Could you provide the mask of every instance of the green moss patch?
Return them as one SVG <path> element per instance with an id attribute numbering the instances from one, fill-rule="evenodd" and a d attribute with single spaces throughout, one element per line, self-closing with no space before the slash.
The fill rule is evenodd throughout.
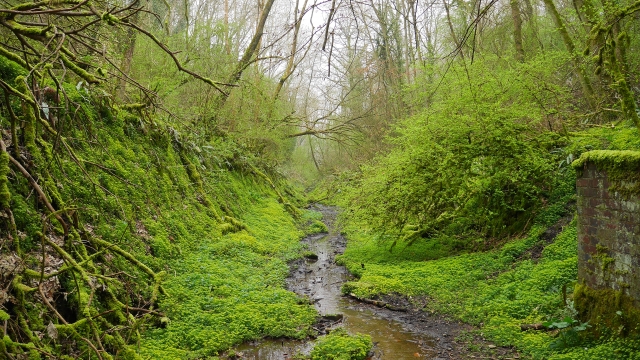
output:
<path id="1" fill-rule="evenodd" d="M 370 336 L 361 334 L 353 335 L 348 334 L 344 328 L 337 328 L 329 334 L 318 339 L 309 357 L 312 360 L 365 360 L 373 346 Z"/>
<path id="2" fill-rule="evenodd" d="M 594 163 L 599 170 L 606 171 L 608 178 L 612 185 L 610 191 L 616 191 L 626 197 L 640 194 L 640 151 L 622 150 L 594 150 L 583 153 L 580 158 L 573 162 L 572 165 L 579 173 L 589 163 Z"/>
<path id="3" fill-rule="evenodd" d="M 640 334 L 640 309 L 635 306 L 634 300 L 622 292 L 611 289 L 594 289 L 582 284 L 577 284 L 574 293 L 575 306 L 579 313 L 580 318 L 592 324 L 593 328 L 597 335 L 616 335 L 636 337 Z"/>
<path id="4" fill-rule="evenodd" d="M 305 338 L 312 332 L 311 326 L 317 314 L 313 307 L 307 304 L 300 304 L 296 295 L 284 289 L 284 281 L 289 272 L 287 261 L 297 257 L 301 249 L 299 239 L 302 234 L 284 207 L 272 198 L 263 198 L 244 215 L 243 219 L 251 230 L 228 234 L 220 237 L 213 234 L 202 239 L 199 245 L 183 257 L 169 263 L 174 272 L 167 280 L 165 286 L 169 295 L 160 305 L 171 321 L 163 328 L 152 329 L 145 333 L 141 345 L 141 355 L 155 359 L 175 359 L 184 356 L 194 357 L 213 356 L 241 342 L 266 336 L 275 337 Z"/>

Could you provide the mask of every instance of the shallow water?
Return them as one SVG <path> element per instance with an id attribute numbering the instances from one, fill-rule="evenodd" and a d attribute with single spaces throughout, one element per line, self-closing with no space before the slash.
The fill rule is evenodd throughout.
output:
<path id="1" fill-rule="evenodd" d="M 370 335 L 375 345 L 372 359 L 398 360 L 413 359 L 436 359 L 435 339 L 423 334 L 413 333 L 403 327 L 402 323 L 381 317 L 374 308 L 343 297 L 340 290 L 343 283 L 349 279 L 349 274 L 344 267 L 336 265 L 334 261 L 335 255 L 342 252 L 347 240 L 340 234 L 310 236 L 303 241 L 309 246 L 309 250 L 318 255 L 318 261 L 308 260 L 300 263 L 300 267 L 287 279 L 287 288 L 301 295 L 307 296 L 313 301 L 318 312 L 322 315 L 343 314 L 342 320 L 336 321 L 335 326 L 343 326 L 351 333 L 361 333 Z M 268 360 L 283 360 L 288 359 L 299 353 L 308 354 L 313 346 L 312 341 L 302 341 L 277 339 L 271 340 L 267 339 L 243 344 L 235 349 L 245 359 Z M 328 226 L 332 225 L 335 214 L 331 208 L 322 208 Z"/>

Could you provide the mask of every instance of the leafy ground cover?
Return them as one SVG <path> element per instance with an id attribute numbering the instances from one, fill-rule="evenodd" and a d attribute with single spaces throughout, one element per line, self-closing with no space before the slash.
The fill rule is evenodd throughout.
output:
<path id="1" fill-rule="evenodd" d="M 315 310 L 284 289 L 284 280 L 288 274 L 287 262 L 303 252 L 298 240 L 306 233 L 323 230 L 317 213 L 300 211 L 287 202 L 296 202 L 294 194 L 285 199 L 280 195 L 287 187 L 251 157 L 229 139 L 195 145 L 186 141 L 160 121 L 149 123 L 143 118 L 126 111 L 98 105 L 100 99 L 84 88 L 68 87 L 67 95 L 83 107 L 84 117 L 77 118 L 66 139 L 73 156 L 52 151 L 53 139 L 41 140 L 34 154 L 43 189 L 56 204 L 70 213 L 76 230 L 61 247 L 41 247 L 44 231 L 53 245 L 62 243 L 62 229 L 47 221 L 26 180 L 13 174 L 8 187 L 18 235 L 13 245 L 23 257 L 27 268 L 6 266 L 12 256 L 2 253 L 2 269 L 6 282 L 23 271 L 30 276 L 24 281 L 32 285 L 31 278 L 40 278 L 39 254 L 46 250 L 47 260 L 46 274 L 54 274 L 46 293 L 49 303 L 55 303 L 62 315 L 51 314 L 33 289 L 11 300 L 20 306 L 8 306 L 0 316 L 7 320 L 11 336 L 8 351 L 22 352 L 16 344 L 21 341 L 63 358 L 64 353 L 74 358 L 87 358 L 92 350 L 86 337 L 106 348 L 101 355 L 107 359 L 110 353 L 124 359 L 183 359 L 208 357 L 245 340 L 270 336 L 307 337 L 316 315 Z M 65 270 L 60 253 L 82 266 L 82 277 Z M 26 338 L 19 324 L 28 324 L 27 329 L 47 336 Z M 32 358 L 40 358 L 37 352 L 31 351 Z"/>
<path id="2" fill-rule="evenodd" d="M 544 227 L 534 227 L 527 236 L 509 243 L 494 251 L 471 253 L 425 261 L 420 250 L 395 250 L 401 253 L 389 258 L 387 249 L 378 245 L 370 236 L 353 236 L 341 260 L 352 272 L 360 277 L 358 281 L 345 284 L 343 290 L 368 299 L 382 294 L 397 293 L 408 296 L 428 295 L 431 300 L 424 310 L 442 313 L 457 319 L 477 325 L 482 336 L 493 341 L 500 346 L 514 346 L 535 359 L 609 359 L 614 358 L 631 359 L 628 354 L 635 354 L 640 350 L 639 343 L 633 339 L 598 342 L 593 342 L 576 336 L 574 327 L 559 332 L 533 331 L 521 331 L 520 324 L 542 323 L 568 317 L 573 321 L 576 314 L 572 306 L 571 290 L 577 276 L 576 231 L 575 219 L 556 237 L 555 241 L 544 248 L 539 259 L 532 259 L 530 251 L 540 245 L 540 237 L 544 232 Z"/>
<path id="3" fill-rule="evenodd" d="M 295 294 L 284 289 L 284 280 L 288 275 L 287 261 L 299 256 L 301 246 L 298 241 L 302 233 L 281 205 L 273 199 L 266 199 L 259 202 L 243 219 L 250 230 L 226 235 L 219 238 L 204 238 L 198 249 L 168 264 L 176 273 L 167 279 L 165 286 L 169 295 L 160 305 L 170 319 L 165 328 L 153 329 L 146 333 L 141 344 L 142 357 L 153 359 L 200 358 L 204 356 L 213 356 L 237 343 L 266 336 L 279 337 L 304 338 L 309 334 L 317 313 L 311 306 L 300 302 Z"/>
<path id="4" fill-rule="evenodd" d="M 309 356 L 310 360 L 365 360 L 373 346 L 370 336 L 361 334 L 353 335 L 348 334 L 344 328 L 337 328 L 327 335 L 319 338 Z"/>
<path id="5" fill-rule="evenodd" d="M 397 293 L 407 296 L 428 296 L 430 300 L 424 310 L 446 314 L 454 318 L 477 326 L 477 333 L 501 346 L 515 347 L 533 359 L 640 359 L 640 342 L 634 338 L 616 338 L 617 330 L 612 328 L 607 337 L 594 339 L 589 332 L 590 324 L 580 322 L 573 306 L 572 295 L 577 276 L 577 239 L 575 211 L 570 204 L 575 200 L 574 173 L 565 165 L 582 152 L 596 148 L 621 149 L 632 147 L 638 142 L 634 129 L 624 127 L 617 129 L 598 129 L 578 134 L 561 150 L 567 158 L 559 163 L 556 180 L 544 209 L 538 213 L 529 231 L 504 242 L 494 241 L 490 251 L 477 251 L 474 245 L 486 243 L 487 239 L 465 240 L 463 246 L 456 246 L 459 238 L 443 236 L 415 241 L 410 247 L 406 243 L 392 244 L 388 236 L 375 231 L 363 231 L 368 228 L 361 222 L 342 219 L 350 241 L 344 254 L 339 259 L 359 280 L 344 284 L 343 291 L 365 298 L 373 298 L 385 294 Z M 553 331 L 521 331 L 521 324 L 543 323 Z"/>

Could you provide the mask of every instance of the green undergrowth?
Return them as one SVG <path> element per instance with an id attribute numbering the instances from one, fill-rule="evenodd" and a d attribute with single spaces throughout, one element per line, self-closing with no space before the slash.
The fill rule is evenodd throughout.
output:
<path id="1" fill-rule="evenodd" d="M 360 277 L 358 281 L 346 283 L 343 288 L 344 293 L 354 293 L 357 297 L 371 298 L 384 294 L 397 293 L 409 296 L 428 296 L 430 300 L 424 310 L 446 314 L 456 319 L 479 326 L 484 337 L 493 341 L 500 346 L 514 346 L 535 359 L 554 359 L 562 353 L 561 359 L 611 359 L 611 343 L 577 343 L 563 344 L 561 335 L 540 331 L 521 331 L 520 325 L 543 322 L 575 316 L 571 298 L 572 289 L 577 277 L 576 224 L 574 219 L 556 238 L 554 242 L 544 247 L 539 259 L 532 259 L 530 252 L 541 244 L 540 236 L 546 231 L 544 226 L 534 226 L 527 236 L 515 240 L 493 251 L 469 253 L 427 261 L 423 260 L 424 254 L 405 250 L 390 258 L 387 249 L 379 246 L 370 237 L 352 235 L 345 254 L 339 258 L 350 271 Z M 638 350 L 636 342 L 624 340 L 617 341 L 632 349 Z M 585 352 L 583 345 L 594 349 Z M 597 357 L 604 352 L 610 357 Z M 565 299 L 563 292 L 568 294 Z"/>
<path id="2" fill-rule="evenodd" d="M 304 226 L 305 234 L 310 234 L 323 233 L 328 232 L 328 228 L 322 221 L 322 213 L 312 210 L 307 210 L 301 217 L 301 221 Z"/>
<path id="3" fill-rule="evenodd" d="M 426 296 L 429 300 L 423 311 L 438 312 L 477 326 L 482 336 L 501 346 L 517 348 L 523 355 L 536 359 L 635 359 L 640 353 L 640 345 L 635 338 L 620 339 L 613 336 L 594 338 L 590 323 L 581 323 L 573 302 L 573 293 L 577 278 L 577 228 L 573 210 L 569 205 L 575 201 L 575 172 L 569 165 L 571 161 L 559 162 L 555 185 L 548 195 L 544 209 L 537 214 L 528 232 L 502 242 L 485 239 L 465 240 L 465 244 L 481 244 L 489 242 L 489 251 L 478 251 L 467 245 L 458 246 L 456 237 L 441 236 L 418 241 L 409 246 L 401 242 L 394 247 L 390 237 L 371 231 L 364 224 L 344 218 L 344 227 L 349 240 L 345 253 L 337 259 L 359 279 L 343 285 L 343 293 L 351 293 L 361 298 L 373 298 L 385 294 L 396 293 L 408 296 Z M 560 151 L 577 156 L 595 146 L 623 150 L 637 143 L 620 141 L 620 137 L 638 137 L 627 133 L 635 129 L 616 129 L 614 134 L 598 130 L 581 134 Z M 521 324 L 553 324 L 562 331 L 521 331 Z M 616 329 L 610 329 L 611 336 L 617 334 Z"/>
<path id="4" fill-rule="evenodd" d="M 443 258 L 436 245 L 434 254 L 429 254 L 428 242 L 417 249 L 394 250 L 399 253 L 390 258 L 387 248 L 378 246 L 370 237 L 349 233 L 350 240 L 345 254 L 339 258 L 349 269 L 359 277 L 359 281 L 346 283 L 342 290 L 360 297 L 371 298 L 381 294 L 396 293 L 412 296 L 427 295 L 431 300 L 425 310 L 438 312 L 475 325 L 483 324 L 483 334 L 498 344 L 506 346 L 513 345 L 540 358 L 546 358 L 550 353 L 547 349 L 553 338 L 546 332 L 522 332 L 519 324 L 542 322 L 561 315 L 564 310 L 562 292 L 563 288 L 575 281 L 577 274 L 576 229 L 575 220 L 564 228 L 552 244 L 547 245 L 542 238 L 547 226 L 540 224 L 534 225 L 527 235 L 509 242 L 500 248 L 491 251 L 467 253 Z M 555 214 L 541 214 L 539 222 L 544 223 L 560 219 L 561 211 Z M 532 256 L 532 249 L 546 245 L 539 258 Z M 431 258 L 439 259 L 427 261 Z"/>
<path id="5" fill-rule="evenodd" d="M 325 336 L 319 338 L 309 356 L 309 360 L 365 360 L 373 346 L 370 336 L 361 334 L 351 335 L 343 328 L 337 328 Z"/>
<path id="6" fill-rule="evenodd" d="M 175 272 L 165 283 L 169 295 L 161 304 L 170 320 L 166 327 L 147 331 L 141 345 L 141 353 L 145 358 L 156 359 L 197 358 L 214 355 L 240 342 L 265 336 L 303 338 L 309 335 L 316 316 L 315 310 L 307 304 L 301 303 L 296 295 L 284 289 L 284 280 L 289 272 L 287 261 L 299 256 L 301 233 L 280 204 L 271 199 L 261 201 L 242 218 L 251 230 L 226 235 L 220 238 L 211 237 L 203 239 L 197 249 L 187 255 L 168 264 Z"/>
<path id="7" fill-rule="evenodd" d="M 57 276 L 50 295 L 61 316 L 52 313 L 32 289 L 20 285 L 40 276 L 39 256 L 43 229 L 54 241 L 63 242 L 61 225 L 53 220 L 43 222 L 45 212 L 26 179 L 12 171 L 7 187 L 10 195 L 9 202 L 18 233 L 10 247 L 23 258 L 26 269 L 12 267 L 16 275 L 10 296 L 19 306 L 2 307 L 0 317 L 8 323 L 7 341 L 25 343 L 11 346 L 9 350 L 22 355 L 21 347 L 35 346 L 60 358 L 67 354 L 74 358 L 96 358 L 83 338 L 96 342 L 103 337 L 105 349 L 102 358 L 133 359 L 197 359 L 213 356 L 240 342 L 265 336 L 303 338 L 310 334 L 317 311 L 283 288 L 288 272 L 287 262 L 303 255 L 299 239 L 306 234 L 322 231 L 319 213 L 306 211 L 296 220 L 290 210 L 302 205 L 299 197 L 263 163 L 234 142 L 233 138 L 216 138 L 196 144 L 180 136 L 158 118 L 149 119 L 126 111 L 104 106 L 87 90 L 68 85 L 67 94 L 79 107 L 78 116 L 67 119 L 63 141 L 39 132 L 29 169 L 40 181 L 41 187 L 74 230 L 63 246 L 89 275 L 84 282 L 77 272 L 66 271 Z M 57 253 L 47 248 L 55 268 L 45 270 L 52 273 L 64 264 Z M 27 330 L 48 335 L 38 341 L 37 335 L 26 339 Z M 73 324 L 74 330 L 63 324 L 60 317 Z M 87 318 L 101 320 L 87 326 Z"/>

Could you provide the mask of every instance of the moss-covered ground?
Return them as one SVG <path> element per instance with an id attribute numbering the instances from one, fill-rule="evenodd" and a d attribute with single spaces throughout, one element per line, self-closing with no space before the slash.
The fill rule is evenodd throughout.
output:
<path id="1" fill-rule="evenodd" d="M 81 107 L 80 115 L 71 120 L 60 139 L 41 134 L 29 154 L 29 169 L 40 181 L 43 190 L 75 231 L 65 239 L 60 224 L 42 216 L 44 210 L 26 179 L 15 172 L 10 172 L 7 188 L 18 235 L 9 245 L 21 256 L 24 266 L 9 268 L 11 256 L 1 255 L 2 271 L 13 284 L 9 296 L 18 306 L 8 306 L 0 315 L 9 327 L 3 349 L 18 354 L 29 352 L 33 359 L 42 357 L 33 348 L 55 357 L 94 358 L 97 352 L 104 358 L 141 359 L 197 359 L 213 357 L 237 343 L 267 336 L 301 338 L 308 336 L 317 313 L 312 307 L 284 289 L 289 260 L 302 256 L 303 250 L 299 240 L 306 233 L 324 231 L 319 213 L 297 210 L 294 206 L 302 204 L 285 182 L 231 139 L 213 138 L 196 144 L 175 132 L 158 118 L 150 119 L 134 113 L 100 105 L 100 98 L 70 86 L 66 93 Z M 39 257 L 42 250 L 49 256 L 44 275 L 51 276 L 48 301 L 55 304 L 61 314 L 53 314 L 32 288 L 21 286 L 21 281 L 30 285 L 41 276 Z M 64 271 L 62 253 L 77 264 L 78 271 Z M 52 244 L 42 247 L 43 232 Z M 45 337 L 30 336 L 28 330 Z"/>
<path id="2" fill-rule="evenodd" d="M 198 247 L 188 254 L 167 264 L 175 272 L 170 275 L 165 284 L 169 296 L 160 304 L 170 319 L 165 328 L 153 329 L 145 333 L 141 345 L 141 354 L 146 358 L 155 359 L 196 358 L 213 355 L 240 342 L 265 336 L 303 338 L 310 334 L 310 325 L 315 321 L 316 311 L 310 306 L 300 302 L 296 295 L 284 289 L 284 280 L 288 275 L 287 261 L 299 256 L 300 245 L 298 241 L 301 233 L 281 205 L 273 199 L 265 199 L 256 204 L 243 218 L 249 229 L 255 230 L 229 234 L 222 237 L 209 236 L 202 239 Z"/>
<path id="3" fill-rule="evenodd" d="M 369 353 L 373 346 L 373 344 L 370 336 L 361 334 L 353 335 L 348 334 L 344 328 L 337 328 L 327 335 L 319 338 L 310 354 L 308 358 L 312 360 L 363 360 L 367 358 Z"/>
<path id="4" fill-rule="evenodd" d="M 501 346 L 514 346 L 533 359 L 610 359 L 640 359 L 640 342 L 631 339 L 597 342 L 572 337 L 571 329 L 562 332 L 522 331 L 520 325 L 546 322 L 569 317 L 576 321 L 576 314 L 572 304 L 572 290 L 577 277 L 576 228 L 575 219 L 558 235 L 553 243 L 545 246 L 539 259 L 531 259 L 530 250 L 540 246 L 544 226 L 536 226 L 525 236 L 492 251 L 470 253 L 430 260 L 430 250 L 438 247 L 434 244 L 424 244 L 402 249 L 395 249 L 391 256 L 386 246 L 381 246 L 370 236 L 352 233 L 347 249 L 341 260 L 360 280 L 345 284 L 344 291 L 354 293 L 358 296 L 369 298 L 382 294 L 397 293 L 409 296 L 426 295 L 431 299 L 424 310 L 446 314 L 453 318 L 476 325 L 483 336 Z M 567 297 L 563 298 L 563 291 L 568 292 Z"/>

